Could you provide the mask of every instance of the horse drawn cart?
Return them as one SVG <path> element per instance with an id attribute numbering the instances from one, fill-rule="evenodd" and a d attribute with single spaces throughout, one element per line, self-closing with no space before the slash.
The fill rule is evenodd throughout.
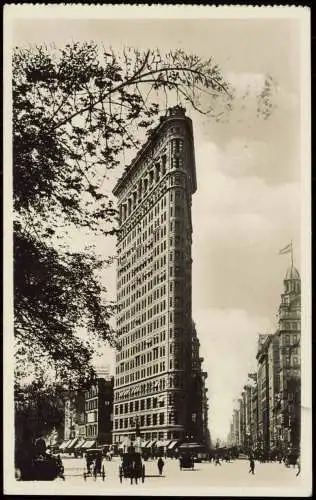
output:
<path id="1" fill-rule="evenodd" d="M 142 462 L 142 459 L 140 453 L 132 452 L 128 452 L 130 453 L 125 453 L 122 457 L 122 462 L 119 468 L 119 477 L 121 484 L 124 477 L 125 478 L 129 478 L 132 485 L 135 480 L 136 485 L 139 479 L 144 483 L 145 477 L 145 467 Z"/>
<path id="2" fill-rule="evenodd" d="M 98 477 L 102 477 L 103 482 L 105 478 L 105 469 L 103 463 L 103 449 L 89 449 L 86 453 L 86 466 L 83 475 L 85 481 L 89 477 L 94 477 L 95 481 Z"/>
<path id="3" fill-rule="evenodd" d="M 189 469 L 193 470 L 194 468 L 194 460 L 192 456 L 188 454 L 183 454 L 185 455 L 181 455 L 179 461 L 180 470 L 185 469 Z"/>

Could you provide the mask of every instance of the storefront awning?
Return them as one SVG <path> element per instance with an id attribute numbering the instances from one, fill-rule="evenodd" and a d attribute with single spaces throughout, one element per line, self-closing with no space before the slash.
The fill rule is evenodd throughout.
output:
<path id="1" fill-rule="evenodd" d="M 170 445 L 171 441 L 172 440 L 167 440 L 163 441 L 159 441 L 156 443 L 156 447 L 168 447 Z"/>
<path id="2" fill-rule="evenodd" d="M 82 446 L 83 449 L 88 449 L 94 447 L 96 443 L 94 440 L 87 440 Z"/>
<path id="3" fill-rule="evenodd" d="M 150 441 L 146 440 L 148 441 L 143 442 L 141 445 L 142 448 L 145 448 Z"/>
<path id="4" fill-rule="evenodd" d="M 78 449 L 82 447 L 85 442 L 85 439 L 80 439 L 76 445 L 73 447 L 76 449 Z"/>
<path id="5" fill-rule="evenodd" d="M 75 438 L 73 439 L 69 442 L 65 448 L 65 449 L 69 449 L 73 448 L 76 443 L 77 443 L 78 439 L 79 438 Z"/>
<path id="6" fill-rule="evenodd" d="M 67 446 L 72 440 L 69 440 L 62 442 L 60 446 L 59 447 L 60 450 L 64 450 Z"/>
<path id="7" fill-rule="evenodd" d="M 175 447 L 179 441 L 175 440 L 176 441 L 170 441 L 172 442 L 168 445 L 168 449 L 170 450 L 174 448 L 175 448 Z"/>
<path id="8" fill-rule="evenodd" d="M 146 448 L 149 448 L 153 446 L 157 441 L 155 440 L 151 441 L 149 441 L 146 446 Z"/>

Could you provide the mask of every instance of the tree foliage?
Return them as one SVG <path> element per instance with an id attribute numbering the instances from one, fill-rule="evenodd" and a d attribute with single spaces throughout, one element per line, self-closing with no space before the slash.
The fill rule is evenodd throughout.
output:
<path id="1" fill-rule="evenodd" d="M 197 56 L 178 50 L 163 54 L 157 50 L 142 51 L 126 48 L 120 55 L 92 43 L 73 43 L 60 48 L 40 46 L 27 48 L 16 48 L 13 53 L 13 113 L 14 251 L 15 329 L 17 342 L 18 376 L 22 376 L 24 362 L 35 362 L 35 351 L 55 370 L 55 375 L 59 383 L 78 381 L 89 372 L 94 340 L 114 341 L 114 334 L 109 325 L 109 320 L 115 309 L 114 304 L 104 302 L 106 289 L 98 280 L 97 273 L 101 266 L 110 263 L 99 258 L 93 251 L 75 252 L 64 243 L 63 234 L 75 228 L 105 235 L 115 234 L 117 213 L 113 199 L 107 190 L 110 173 L 119 165 L 121 152 L 139 146 L 139 130 L 149 130 L 157 115 L 166 111 L 171 97 L 200 111 L 214 114 L 219 113 L 218 96 L 224 106 L 230 107 L 230 95 L 228 86 L 212 59 L 204 61 Z M 201 109 L 200 98 L 204 93 L 208 98 L 209 107 Z M 84 339 L 77 335 L 80 328 L 85 328 L 88 333 Z"/>

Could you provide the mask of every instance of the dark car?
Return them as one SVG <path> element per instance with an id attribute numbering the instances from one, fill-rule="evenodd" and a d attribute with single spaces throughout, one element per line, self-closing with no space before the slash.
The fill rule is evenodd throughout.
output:
<path id="1" fill-rule="evenodd" d="M 189 469 L 193 470 L 194 468 L 194 460 L 192 456 L 190 455 L 181 455 L 179 459 L 180 470 L 185 469 Z"/>
<path id="2" fill-rule="evenodd" d="M 129 478 L 132 485 L 134 479 L 136 484 L 140 478 L 143 483 L 145 479 L 145 467 L 142 462 L 141 454 L 134 452 L 130 452 L 123 454 L 122 458 L 122 462 L 119 468 L 119 476 L 121 484 L 123 478 Z"/>

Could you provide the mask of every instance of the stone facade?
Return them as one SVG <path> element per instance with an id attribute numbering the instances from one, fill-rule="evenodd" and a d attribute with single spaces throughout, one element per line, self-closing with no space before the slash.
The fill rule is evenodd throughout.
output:
<path id="1" fill-rule="evenodd" d="M 118 259 L 117 272 L 117 297 L 119 309 L 117 320 L 119 347 L 116 354 L 116 366 L 114 396 L 114 442 L 120 442 L 127 436 L 133 440 L 135 436 L 136 416 L 142 439 L 183 439 L 192 428 L 192 414 L 189 403 L 192 370 L 191 255 L 192 234 L 191 215 L 191 198 L 196 189 L 196 181 L 192 124 L 182 108 L 176 107 L 171 109 L 152 133 L 149 139 L 130 166 L 126 170 L 113 191 L 117 197 L 120 215 L 120 222 L 117 246 Z"/>

